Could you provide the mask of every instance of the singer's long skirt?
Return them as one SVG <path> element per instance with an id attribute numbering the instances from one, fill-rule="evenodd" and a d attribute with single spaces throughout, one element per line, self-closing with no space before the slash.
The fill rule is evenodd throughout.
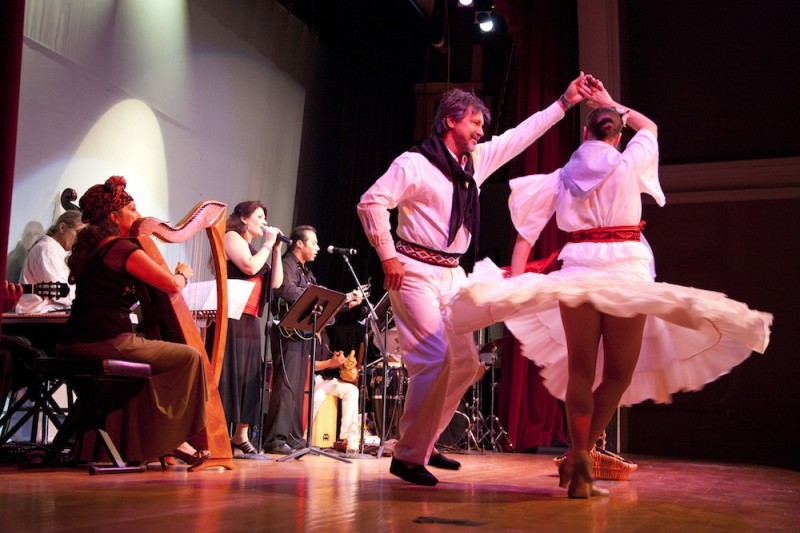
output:
<path id="1" fill-rule="evenodd" d="M 226 419 L 229 424 L 258 424 L 263 367 L 262 362 L 262 331 L 258 317 L 243 312 L 239 320 L 229 319 L 225 353 L 219 385 L 219 390 Z M 206 335 L 207 342 L 214 337 L 211 328 Z"/>

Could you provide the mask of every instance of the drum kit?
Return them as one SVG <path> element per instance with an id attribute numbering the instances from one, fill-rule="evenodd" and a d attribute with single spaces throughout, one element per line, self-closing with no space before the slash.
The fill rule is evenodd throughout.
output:
<path id="1" fill-rule="evenodd" d="M 450 451 L 481 452 L 488 450 L 499 452 L 513 450 L 513 446 L 506 431 L 495 414 L 495 401 L 497 384 L 496 377 L 498 350 L 494 342 L 479 345 L 479 358 L 487 373 L 467 391 L 451 421 L 438 440 L 437 445 Z M 399 438 L 399 420 L 402 414 L 409 381 L 408 372 L 404 365 L 398 332 L 393 323 L 393 316 L 387 292 L 375 307 L 378 319 L 371 329 L 372 343 L 378 355 L 376 360 L 366 365 L 369 378 L 369 390 L 376 433 L 386 440 Z M 486 414 L 481 403 L 488 396 L 489 409 Z M 488 391 L 484 391 L 484 383 L 488 380 Z M 384 420 L 386 427 L 381 426 Z"/>

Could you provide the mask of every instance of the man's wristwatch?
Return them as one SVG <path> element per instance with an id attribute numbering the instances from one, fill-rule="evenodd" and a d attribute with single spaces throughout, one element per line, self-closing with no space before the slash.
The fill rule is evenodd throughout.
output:
<path id="1" fill-rule="evenodd" d="M 620 108 L 615 108 L 615 111 L 619 114 L 622 121 L 623 128 L 624 127 L 626 127 L 627 123 L 627 119 L 630 112 L 630 110 L 628 109 L 624 109 L 624 107 L 621 111 Z"/>

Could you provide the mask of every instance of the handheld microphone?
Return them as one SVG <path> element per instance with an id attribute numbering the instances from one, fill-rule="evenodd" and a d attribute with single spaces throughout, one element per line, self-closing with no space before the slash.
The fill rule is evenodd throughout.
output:
<path id="1" fill-rule="evenodd" d="M 351 248 L 341 248 L 330 245 L 327 249 L 328 253 L 332 254 L 336 253 L 337 254 L 348 256 L 356 255 L 358 250 Z"/>
<path id="2" fill-rule="evenodd" d="M 285 244 L 289 245 L 293 242 L 289 238 L 282 234 L 278 234 L 277 236 L 277 240 Z M 262 231 L 266 231 L 269 227 L 267 226 L 262 226 Z"/>

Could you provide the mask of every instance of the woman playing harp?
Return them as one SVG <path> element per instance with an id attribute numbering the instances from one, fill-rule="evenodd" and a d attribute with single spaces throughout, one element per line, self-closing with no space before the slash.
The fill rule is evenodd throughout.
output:
<path id="1" fill-rule="evenodd" d="M 198 465 L 210 457 L 208 450 L 196 450 L 187 442 L 205 428 L 207 390 L 203 361 L 199 350 L 185 344 L 146 339 L 133 333 L 130 318 L 131 306 L 138 301 L 140 283 L 167 293 L 176 293 L 184 287 L 193 273 L 189 266 L 179 262 L 173 272 L 166 270 L 141 249 L 137 241 L 128 238 L 134 222 L 141 218 L 133 199 L 125 190 L 126 182 L 122 176 L 112 176 L 105 183 L 91 186 L 79 201 L 87 227 L 80 233 L 69 260 L 70 282 L 76 284 L 76 296 L 62 343 L 56 348 L 60 357 L 82 357 L 98 359 L 116 359 L 151 364 L 152 378 L 143 391 L 131 401 L 136 416 L 125 421 L 121 451 L 128 461 L 149 461 L 171 455 L 191 465 Z"/>

